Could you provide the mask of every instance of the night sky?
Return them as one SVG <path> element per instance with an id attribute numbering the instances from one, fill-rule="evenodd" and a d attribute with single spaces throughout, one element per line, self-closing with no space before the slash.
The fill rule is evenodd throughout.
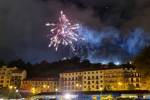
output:
<path id="1" fill-rule="evenodd" d="M 150 41 L 150 0 L 0 0 L 0 59 L 5 60 L 5 61 L 18 59 L 20 58 L 26 61 L 33 62 L 31 63 L 39 62 L 43 60 L 47 60 L 51 62 L 59 60 L 65 57 L 73 56 L 72 52 L 66 47 L 62 47 L 56 52 L 54 48 L 48 48 L 49 40 L 47 37 L 49 30 L 45 25 L 46 22 L 56 22 L 58 19 L 60 9 L 74 22 L 82 23 L 83 29 L 87 31 L 83 34 L 88 38 L 84 48 L 86 50 L 80 54 L 80 57 L 86 58 L 93 62 L 99 62 L 104 61 L 104 59 L 113 61 L 122 59 L 123 61 L 131 58 L 139 53 L 141 49 L 149 45 Z M 98 37 L 97 41 L 92 41 L 97 39 L 94 37 Z"/>

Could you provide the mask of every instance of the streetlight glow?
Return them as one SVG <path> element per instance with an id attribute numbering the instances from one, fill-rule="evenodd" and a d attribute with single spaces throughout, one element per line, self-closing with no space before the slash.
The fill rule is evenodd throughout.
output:
<path id="1" fill-rule="evenodd" d="M 101 86 L 100 88 L 99 88 L 101 92 L 103 89 Z"/>
<path id="2" fill-rule="evenodd" d="M 80 85 L 77 83 L 76 86 L 77 87 Z"/>
<path id="3" fill-rule="evenodd" d="M 43 85 L 43 88 L 46 88 L 46 85 Z"/>
<path id="4" fill-rule="evenodd" d="M 20 91 L 17 89 L 16 92 L 17 93 Z"/>
<path id="5" fill-rule="evenodd" d="M 64 96 L 64 98 L 68 100 L 69 99 L 71 99 L 71 97 L 70 93 L 66 93 Z"/>
<path id="6" fill-rule="evenodd" d="M 12 89 L 13 87 L 14 86 L 9 86 L 9 89 Z"/>
<path id="7" fill-rule="evenodd" d="M 36 92 L 34 86 L 32 89 L 31 87 L 31 92 L 34 94 Z"/>
<path id="8" fill-rule="evenodd" d="M 55 91 L 57 92 L 58 90 L 56 87 Z"/>
<path id="9" fill-rule="evenodd" d="M 117 82 L 119 83 L 117 84 L 121 86 L 123 84 L 121 82 Z"/>

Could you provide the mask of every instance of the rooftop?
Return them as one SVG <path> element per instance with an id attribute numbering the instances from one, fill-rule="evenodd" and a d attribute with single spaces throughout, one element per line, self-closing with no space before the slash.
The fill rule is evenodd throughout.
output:
<path id="1" fill-rule="evenodd" d="M 111 69 L 109 70 L 116 69 L 123 69 L 127 68 L 127 69 L 131 68 L 135 69 L 135 67 L 131 66 L 126 67 L 128 66 L 111 66 L 103 65 L 101 66 L 93 67 L 85 68 L 81 68 L 77 69 L 79 68 L 75 69 L 70 69 L 63 72 L 64 73 L 77 72 L 90 71 L 103 70 L 108 70 Z"/>

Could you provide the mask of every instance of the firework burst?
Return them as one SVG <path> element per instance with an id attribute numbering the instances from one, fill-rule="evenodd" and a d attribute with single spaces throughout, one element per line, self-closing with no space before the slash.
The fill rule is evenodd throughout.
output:
<path id="1" fill-rule="evenodd" d="M 78 41 L 78 40 L 82 40 L 82 39 L 78 33 L 79 25 L 80 24 L 72 24 L 63 12 L 62 10 L 60 13 L 60 14 L 59 18 L 58 23 L 54 24 L 55 23 L 46 23 L 46 26 L 49 26 L 51 28 L 49 36 L 50 42 L 49 47 L 52 47 L 53 46 L 57 52 L 59 46 L 62 45 L 66 46 L 70 46 L 70 47 L 74 52 L 75 50 L 75 48 L 74 43 Z"/>

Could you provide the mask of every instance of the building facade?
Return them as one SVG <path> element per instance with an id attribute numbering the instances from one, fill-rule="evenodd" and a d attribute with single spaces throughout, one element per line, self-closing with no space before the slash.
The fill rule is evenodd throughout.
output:
<path id="1" fill-rule="evenodd" d="M 138 73 L 136 71 L 134 67 L 124 68 L 126 67 L 119 67 L 117 68 L 107 68 L 87 70 L 78 71 L 74 71 L 70 72 L 60 73 L 60 83 L 59 87 L 61 91 L 100 91 L 105 90 L 112 91 L 129 90 L 138 90 L 142 89 L 141 86 L 141 75 Z"/>
<path id="2" fill-rule="evenodd" d="M 143 83 L 142 78 L 143 80 L 143 75 L 138 73 L 135 68 L 127 68 L 123 69 L 125 70 L 125 85 L 127 90 L 143 90 L 144 85 L 143 87 L 142 85 Z"/>
<path id="3" fill-rule="evenodd" d="M 20 83 L 19 82 L 21 83 L 22 80 L 26 78 L 26 71 L 25 70 L 21 70 L 16 67 L 9 68 L 6 66 L 2 66 L 0 69 L 0 87 L 8 87 L 12 85 L 16 87 L 19 87 L 20 85 L 21 84 L 16 84 L 16 82 Z"/>
<path id="4" fill-rule="evenodd" d="M 45 78 L 41 77 L 43 78 L 36 78 L 24 80 L 21 82 L 21 87 L 20 88 L 28 91 L 34 94 L 40 93 L 43 92 L 53 92 L 58 91 L 58 79 L 56 78 Z"/>
<path id="5" fill-rule="evenodd" d="M 12 71 L 11 78 L 11 85 L 13 86 L 17 86 L 15 87 L 20 88 L 21 84 L 21 81 L 25 79 L 26 79 L 27 74 L 28 73 L 24 70 L 17 69 L 17 70 Z"/>

